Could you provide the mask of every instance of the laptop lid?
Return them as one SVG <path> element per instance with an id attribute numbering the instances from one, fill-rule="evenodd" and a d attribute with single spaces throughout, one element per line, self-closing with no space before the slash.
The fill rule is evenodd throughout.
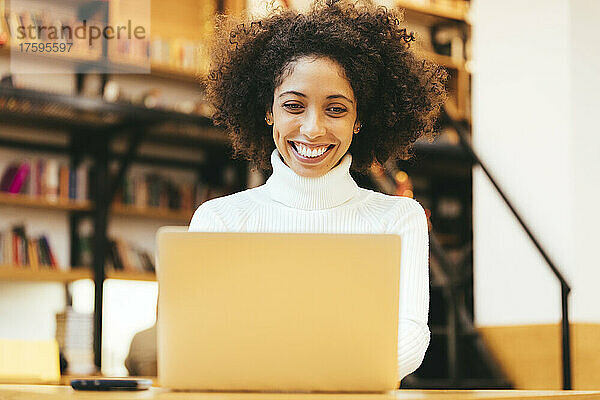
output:
<path id="1" fill-rule="evenodd" d="M 158 329 L 158 375 L 162 386 L 180 390 L 331 391 L 383 391 L 395 389 L 398 384 L 397 369 L 398 294 L 400 270 L 400 237 L 396 235 L 266 233 L 219 233 L 181 232 L 181 228 L 162 228 L 157 235 L 158 245 L 159 318 Z"/>

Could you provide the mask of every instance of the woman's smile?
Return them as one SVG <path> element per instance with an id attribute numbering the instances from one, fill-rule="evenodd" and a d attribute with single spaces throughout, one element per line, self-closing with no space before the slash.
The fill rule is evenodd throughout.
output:
<path id="1" fill-rule="evenodd" d="M 288 142 L 292 150 L 290 152 L 295 155 L 298 160 L 303 163 L 313 164 L 318 163 L 325 159 L 331 152 L 331 150 L 336 146 L 333 144 L 309 144 L 304 142 L 288 140 Z"/>

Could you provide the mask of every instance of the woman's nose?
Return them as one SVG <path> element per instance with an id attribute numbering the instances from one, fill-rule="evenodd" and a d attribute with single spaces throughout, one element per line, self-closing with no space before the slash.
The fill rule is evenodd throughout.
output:
<path id="1" fill-rule="evenodd" d="M 304 135 L 310 139 L 325 135 L 325 129 L 324 122 L 318 112 L 310 111 L 305 113 L 305 118 L 302 124 L 300 129 L 300 133 Z"/>

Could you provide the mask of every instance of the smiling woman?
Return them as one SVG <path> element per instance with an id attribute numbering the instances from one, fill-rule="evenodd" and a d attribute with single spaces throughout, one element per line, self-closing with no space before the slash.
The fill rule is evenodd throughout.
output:
<path id="1" fill-rule="evenodd" d="M 322 176 L 336 165 L 346 153 L 351 144 L 353 132 L 358 132 L 357 110 L 353 90 L 345 76 L 342 67 L 332 59 L 324 57 L 302 57 L 290 65 L 291 71 L 275 91 L 272 109 L 267 112 L 267 124 L 272 125 L 274 142 L 285 164 L 300 176 L 315 177 Z"/>
<path id="2" fill-rule="evenodd" d="M 265 114 L 281 106 L 275 96 L 289 90 L 299 92 L 303 91 L 282 85 L 295 70 L 300 59 L 326 58 L 330 60 L 330 76 L 341 75 L 346 83 L 339 82 L 329 89 L 345 90 L 331 95 L 351 95 L 354 100 L 354 109 L 361 124 L 360 133 L 353 138 L 349 150 L 353 158 L 352 168 L 358 171 L 366 171 L 374 160 L 384 163 L 388 158 L 408 156 L 415 140 L 425 134 L 432 134 L 437 115 L 446 97 L 445 84 L 447 72 L 431 62 L 420 61 L 408 47 L 415 37 L 402 28 L 397 12 L 373 5 L 371 1 L 316 1 L 306 13 L 277 9 L 262 19 L 240 21 L 224 16 L 218 20 L 218 34 L 212 50 L 212 71 L 206 82 L 208 99 L 216 109 L 213 119 L 229 131 L 236 154 L 264 170 L 271 169 L 269 158 L 275 146 L 272 127 L 265 123 Z M 328 80 L 315 80 L 321 89 L 335 83 Z M 303 104 L 287 106 L 288 111 L 302 110 Z M 329 115 L 335 118 L 337 109 L 332 109 Z M 345 102 L 346 109 L 353 104 Z"/>
<path id="3" fill-rule="evenodd" d="M 365 0 L 356 2 L 327 0 L 315 2 L 307 13 L 300 13 L 290 10 L 276 10 L 262 19 L 239 22 L 226 17 L 221 18 L 215 47 L 212 73 L 206 83 L 208 99 L 216 110 L 213 120 L 228 130 L 236 155 L 246 158 L 260 169 L 273 171 L 264 185 L 203 203 L 196 211 L 189 226 L 189 231 L 278 232 L 396 234 L 402 236 L 401 247 L 398 339 L 398 371 L 400 380 L 420 366 L 429 343 L 430 331 L 427 325 L 429 304 L 428 234 L 425 212 L 418 202 L 410 198 L 390 196 L 358 187 L 350 174 L 350 167 L 363 172 L 376 160 L 384 163 L 389 158 L 408 155 L 411 146 L 420 135 L 433 133 L 435 121 L 445 97 L 445 70 L 420 62 L 407 47 L 414 37 L 401 28 L 396 13 Z M 377 268 L 376 264 L 364 268 Z"/>

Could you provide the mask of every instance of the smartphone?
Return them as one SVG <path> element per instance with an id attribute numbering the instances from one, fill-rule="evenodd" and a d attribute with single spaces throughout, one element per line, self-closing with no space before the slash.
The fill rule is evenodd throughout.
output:
<path id="1" fill-rule="evenodd" d="M 71 387 L 76 390 L 106 391 L 111 390 L 129 390 L 133 391 L 138 390 L 144 390 L 149 389 L 152 385 L 152 380 L 150 379 L 111 378 L 103 378 L 95 379 L 75 379 L 71 380 Z"/>

